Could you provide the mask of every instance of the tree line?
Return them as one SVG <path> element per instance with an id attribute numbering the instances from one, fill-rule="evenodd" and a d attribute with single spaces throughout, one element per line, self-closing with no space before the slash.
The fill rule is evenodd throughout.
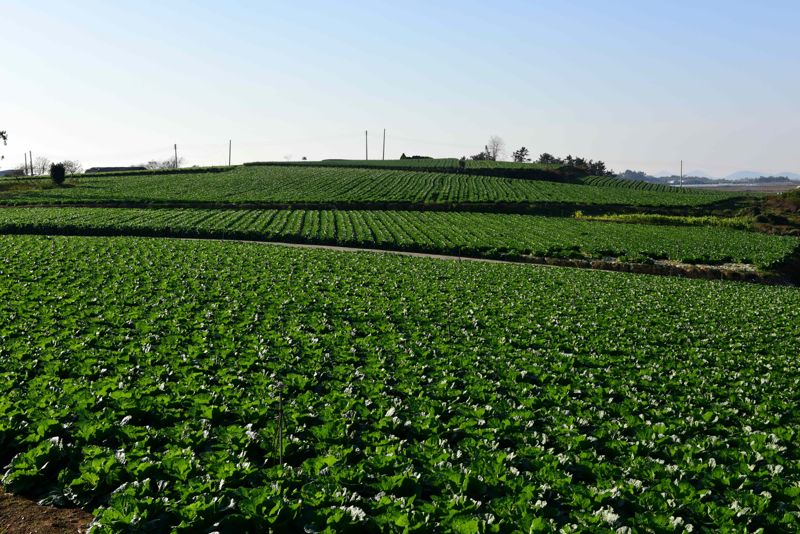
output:
<path id="1" fill-rule="evenodd" d="M 13 173 L 7 174 L 7 176 L 12 177 L 39 176 L 47 175 L 50 171 L 51 167 L 54 163 L 48 158 L 44 156 L 38 156 L 33 161 L 26 164 L 20 164 L 13 169 Z M 66 160 L 58 164 L 65 166 L 64 167 L 66 175 L 74 175 L 83 173 L 83 168 L 81 163 L 76 160 Z"/>
<path id="2" fill-rule="evenodd" d="M 530 153 L 527 147 L 523 146 L 512 153 L 512 161 L 519 163 L 526 163 L 531 162 L 541 164 L 551 164 L 568 166 L 585 171 L 591 175 L 602 176 L 613 176 L 614 172 L 607 168 L 606 164 L 600 160 L 595 160 L 569 155 L 563 158 L 556 157 L 548 153 L 543 153 L 534 161 L 529 157 Z M 483 151 L 469 157 L 469 159 L 477 161 L 496 161 L 501 157 L 505 150 L 505 144 L 502 138 L 498 136 L 491 136 Z"/>

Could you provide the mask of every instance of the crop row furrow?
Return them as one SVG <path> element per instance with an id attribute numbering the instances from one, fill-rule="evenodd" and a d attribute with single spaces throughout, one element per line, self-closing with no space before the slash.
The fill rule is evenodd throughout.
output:
<path id="1" fill-rule="evenodd" d="M 141 231 L 151 235 L 203 235 L 314 242 L 479 254 L 502 252 L 514 256 L 524 255 L 590 258 L 612 257 L 635 262 L 666 259 L 694 263 L 720 264 L 729 262 L 754 264 L 760 268 L 771 269 L 792 257 L 800 247 L 800 239 L 789 236 L 775 236 L 721 227 L 638 225 L 540 216 L 446 212 L 306 210 L 166 210 L 63 208 L 7 208 L 0 211 L 0 231 L 29 228 L 74 229 L 84 232 L 118 232 Z"/>

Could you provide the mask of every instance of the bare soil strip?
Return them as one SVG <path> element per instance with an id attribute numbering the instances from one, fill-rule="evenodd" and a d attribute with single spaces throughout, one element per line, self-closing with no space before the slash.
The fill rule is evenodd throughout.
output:
<path id="1" fill-rule="evenodd" d="M 39 505 L 34 501 L 6 493 L 0 485 L 0 534 L 59 534 L 85 532 L 93 519 L 92 515 L 85 511 L 75 508 L 57 508 Z"/>

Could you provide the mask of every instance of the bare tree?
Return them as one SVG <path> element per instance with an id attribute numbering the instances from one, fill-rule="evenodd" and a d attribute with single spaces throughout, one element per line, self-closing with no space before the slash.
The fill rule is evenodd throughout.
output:
<path id="1" fill-rule="evenodd" d="M 6 146 L 8 137 L 6 131 L 0 131 L 0 140 L 2 140 L 4 146 Z M 4 155 L 0 155 L 0 160 L 4 159 Z"/>
<path id="2" fill-rule="evenodd" d="M 505 143 L 501 137 L 495 135 L 490 137 L 486 149 L 488 154 L 491 160 L 497 160 L 504 154 L 505 150 Z"/>
<path id="3" fill-rule="evenodd" d="M 51 162 L 48 158 L 43 156 L 38 156 L 32 164 L 33 174 L 39 176 L 45 175 L 49 173 Z"/>
<path id="4" fill-rule="evenodd" d="M 62 162 L 65 168 L 66 175 L 70 175 L 83 174 L 84 170 L 80 162 L 76 160 L 67 160 Z"/>
<path id="5" fill-rule="evenodd" d="M 173 158 L 172 158 L 161 161 L 152 160 L 143 166 L 148 170 L 155 170 L 176 169 L 176 160 Z M 179 157 L 177 161 L 177 167 L 181 167 L 184 162 L 184 158 Z"/>

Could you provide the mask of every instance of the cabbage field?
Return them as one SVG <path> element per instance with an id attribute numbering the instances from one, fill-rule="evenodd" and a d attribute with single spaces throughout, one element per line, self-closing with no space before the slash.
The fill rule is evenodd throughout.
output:
<path id="1" fill-rule="evenodd" d="M 63 208 L 0 208 L 0 233 L 30 233 L 164 236 L 283 241 L 468 255 L 513 258 L 527 256 L 594 259 L 607 257 L 633 262 L 666 259 L 690 263 L 717 264 L 732 262 L 752 264 L 763 270 L 775 269 L 800 250 L 800 238 L 771 235 L 713 226 L 681 226 L 629 224 L 526 215 L 416 211 L 143 209 L 111 208 Z"/>
<path id="2" fill-rule="evenodd" d="M 95 512 L 97 532 L 387 531 L 408 532 L 664 532 L 705 530 L 795 532 L 800 528 L 799 373 L 800 295 L 798 289 L 543 267 L 451 262 L 360 253 L 298 250 L 243 243 L 124 238 L 1 236 L 0 241 L 0 459 L 5 489 L 54 503 L 79 505 Z"/>
<path id="3" fill-rule="evenodd" d="M 654 191 L 675 192 L 680 192 L 687 191 L 682 189 L 668 185 L 659 183 L 653 183 L 636 180 L 631 180 L 605 176 L 590 176 L 581 179 L 581 182 L 588 185 L 607 187 L 617 187 L 638 189 Z"/>
<path id="4" fill-rule="evenodd" d="M 405 158 L 407 159 L 383 160 L 326 159 L 319 161 L 308 161 L 248 163 L 244 165 L 315 166 L 381 168 L 419 168 L 458 169 L 460 165 L 458 158 Z M 480 160 L 470 160 L 464 162 L 466 168 L 513 168 L 547 170 L 557 170 L 563 166 L 559 164 L 521 163 L 502 161 Z"/>
<path id="5" fill-rule="evenodd" d="M 800 531 L 799 383 L 800 293 L 797 288 L 559 268 L 280 247 L 234 240 L 303 243 L 532 261 L 678 273 L 789 283 L 800 256 L 800 238 L 725 227 L 734 222 L 756 228 L 750 211 L 733 220 L 748 200 L 724 193 L 656 187 L 604 177 L 575 176 L 555 166 L 473 163 L 463 172 L 452 172 L 458 160 L 405 160 L 399 163 L 341 161 L 82 176 L 58 188 L 43 180 L 6 188 L 0 195 L 0 480 L 3 491 L 54 506 L 83 508 L 95 517 L 91 532 L 454 532 L 458 533 Z M 677 262 L 727 266 L 675 268 Z"/>
<path id="6" fill-rule="evenodd" d="M 313 167 L 369 169 L 381 169 L 477 175 L 498 176 L 510 178 L 564 182 L 580 182 L 580 178 L 586 175 L 586 171 L 561 164 L 546 164 L 483 160 L 466 160 L 462 162 L 455 158 L 418 159 L 408 158 L 395 160 L 364 160 L 330 159 L 319 161 L 304 161 L 260 162 L 244 163 L 245 166 Z"/>
<path id="7" fill-rule="evenodd" d="M 650 191 L 630 188 L 516 179 L 488 176 L 373 169 L 269 166 L 236 167 L 227 172 L 181 172 L 177 174 L 147 174 L 86 176 L 70 187 L 45 189 L 0 198 L 5 203 L 34 204 L 104 203 L 111 202 L 162 203 L 206 203 L 247 204 L 270 203 L 382 203 L 395 202 L 424 204 L 503 203 L 579 206 L 590 205 L 676 207 L 702 206 L 733 197 L 730 193 L 682 190 Z"/>

